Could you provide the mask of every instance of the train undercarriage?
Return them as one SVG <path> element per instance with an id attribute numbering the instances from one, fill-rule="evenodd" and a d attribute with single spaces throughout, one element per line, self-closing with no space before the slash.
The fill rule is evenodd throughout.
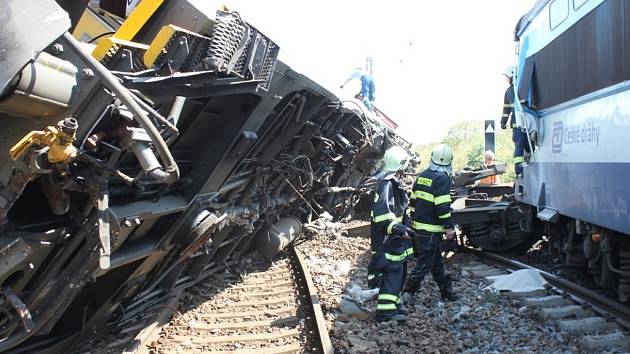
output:
<path id="1" fill-rule="evenodd" d="M 126 20 L 100 8 L 85 7 L 87 2 L 37 0 L 38 6 L 26 12 L 20 1 L 9 1 L 0 17 L 9 29 L 0 39 L 0 48 L 18 47 L 7 56 L 0 79 L 1 150 L 6 152 L 0 161 L 0 352 L 58 352 L 85 338 L 106 332 L 117 322 L 147 304 L 164 302 L 172 293 L 198 283 L 253 249 L 271 258 L 299 236 L 302 226 L 325 212 L 338 219 L 352 214 L 354 205 L 369 189 L 368 178 L 377 172 L 382 154 L 391 145 L 404 143 L 389 127 L 359 109 L 342 105 L 335 96 L 278 59 L 279 46 L 239 16 L 224 8 L 209 10 L 207 3 L 179 0 L 174 1 L 144 0 Z M 98 20 L 107 36 L 78 41 L 90 31 L 81 28 L 79 18 Z"/>
<path id="2" fill-rule="evenodd" d="M 484 186 L 474 185 L 475 181 L 488 176 L 502 173 L 505 169 L 500 165 L 499 168 L 475 172 L 462 173 L 454 178 L 455 191 L 454 195 L 460 199 L 454 203 L 453 220 L 459 226 L 464 237 L 463 244 L 491 252 L 517 254 L 526 253 L 537 241 L 543 241 L 547 259 L 558 259 L 561 264 L 589 273 L 595 285 L 615 294 L 622 303 L 630 302 L 630 243 L 627 235 L 543 209 L 540 213 L 536 207 L 516 201 L 514 197 L 514 187 L 510 185 L 494 185 Z"/>

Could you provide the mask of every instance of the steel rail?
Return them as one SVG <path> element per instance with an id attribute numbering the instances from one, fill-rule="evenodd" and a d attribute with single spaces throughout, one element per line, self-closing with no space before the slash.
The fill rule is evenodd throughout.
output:
<path id="1" fill-rule="evenodd" d="M 290 262 L 292 271 L 296 279 L 296 289 L 301 289 L 308 300 L 306 304 L 312 314 L 314 321 L 314 333 L 309 336 L 314 341 L 310 343 L 317 346 L 323 354 L 332 354 L 334 352 L 323 313 L 320 304 L 318 295 L 309 271 L 302 255 L 292 244 L 288 249 Z M 125 349 L 124 354 L 144 354 L 149 352 L 147 345 L 154 339 L 161 328 L 169 323 L 171 319 L 178 300 L 182 297 L 183 291 L 179 291 L 170 297 L 166 305 L 161 306 L 161 310 L 156 313 L 148 325 L 138 333 L 131 344 Z"/>
<path id="2" fill-rule="evenodd" d="M 490 262 L 515 269 L 529 269 L 538 271 L 545 280 L 552 286 L 560 290 L 576 299 L 580 302 L 588 304 L 591 309 L 604 317 L 613 319 L 625 328 L 630 328 L 630 307 L 596 292 L 540 269 L 493 253 L 480 251 L 466 247 L 465 252 L 470 253 Z"/>
<path id="3" fill-rule="evenodd" d="M 289 251 L 295 260 L 299 274 L 306 285 L 306 291 L 310 301 L 310 308 L 312 309 L 316 323 L 317 335 L 322 353 L 326 354 L 330 354 L 334 353 L 333 347 L 331 342 L 323 313 L 320 304 L 318 295 L 307 266 L 301 253 L 291 244 Z"/>

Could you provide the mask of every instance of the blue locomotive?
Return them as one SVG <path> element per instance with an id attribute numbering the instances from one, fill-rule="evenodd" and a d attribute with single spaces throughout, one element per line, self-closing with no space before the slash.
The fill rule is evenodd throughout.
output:
<path id="1" fill-rule="evenodd" d="M 471 185 L 476 176 L 462 175 L 455 178 L 455 185 L 466 188 L 456 189 L 456 196 L 466 196 L 453 213 L 453 219 L 460 227 L 469 245 L 495 252 L 527 250 L 537 240 L 547 238 L 550 251 L 568 265 L 584 267 L 592 274 L 595 282 L 602 287 L 617 293 L 621 301 L 630 301 L 630 186 L 627 179 L 630 174 L 629 132 L 630 123 L 630 2 L 622 0 L 541 0 L 518 22 L 515 32 L 517 47 L 517 73 L 514 86 L 516 127 L 524 132 L 526 137 L 526 153 L 522 176 L 516 178 L 512 197 L 496 202 L 488 198 L 512 193 L 501 186 L 480 187 Z"/>
<path id="2" fill-rule="evenodd" d="M 522 177 L 515 180 L 515 197 L 522 211 L 521 229 L 527 233 L 547 236 L 553 249 L 568 265 L 586 265 L 600 286 L 617 291 L 622 302 L 630 299 L 630 186 L 627 179 L 630 174 L 630 153 L 628 149 L 630 126 L 630 2 L 621 0 L 541 0 L 519 21 L 515 33 L 518 49 L 518 71 L 515 85 L 515 109 L 518 127 L 527 133 L 530 151 Z"/>

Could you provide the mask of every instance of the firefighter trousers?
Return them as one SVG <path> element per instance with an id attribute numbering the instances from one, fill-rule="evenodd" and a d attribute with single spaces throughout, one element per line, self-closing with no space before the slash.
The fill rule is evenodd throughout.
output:
<path id="1" fill-rule="evenodd" d="M 514 154 L 513 154 L 515 169 L 515 174 L 519 175 L 523 173 L 522 163 L 525 162 L 524 155 L 525 150 L 529 150 L 527 146 L 526 147 L 527 141 L 527 137 L 525 133 L 519 128 L 513 128 L 512 139 L 514 143 Z"/>
<path id="2" fill-rule="evenodd" d="M 440 288 L 444 287 L 448 283 L 440 247 L 440 242 L 442 237 L 442 233 L 430 233 L 426 234 L 420 233 L 416 233 L 413 238 L 414 249 L 416 256 L 416 266 L 411 273 L 408 286 L 408 291 L 412 293 L 417 292 L 424 277 L 430 272 Z"/>
<path id="3" fill-rule="evenodd" d="M 376 309 L 377 313 L 384 312 L 397 311 L 400 304 L 400 295 L 402 291 L 407 270 L 406 267 L 406 250 L 399 253 L 378 252 L 374 266 L 377 271 L 382 272 L 382 276 Z"/>
<path id="4" fill-rule="evenodd" d="M 370 240 L 371 242 L 371 258 L 367 268 L 368 272 L 368 288 L 375 288 L 380 287 L 381 280 L 382 276 L 382 272 L 377 269 L 377 264 L 379 253 L 378 251 L 381 249 L 385 236 L 386 235 L 376 232 L 372 232 Z"/>

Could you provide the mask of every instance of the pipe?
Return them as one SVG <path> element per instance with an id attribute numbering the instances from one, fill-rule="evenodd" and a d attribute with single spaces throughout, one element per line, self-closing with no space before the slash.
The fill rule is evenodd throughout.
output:
<path id="1" fill-rule="evenodd" d="M 67 31 L 63 37 L 82 60 L 94 70 L 95 75 L 99 77 L 103 84 L 113 91 L 126 107 L 134 113 L 134 118 L 142 127 L 150 137 L 157 151 L 166 167 L 162 173 L 168 176 L 167 180 L 176 181 L 179 177 L 179 169 L 166 143 L 162 138 L 160 134 L 147 115 L 135 100 L 130 92 L 120 83 L 116 77 L 109 72 L 110 71 L 88 53 L 84 51 L 79 42 Z"/>
<path id="2" fill-rule="evenodd" d="M 255 236 L 255 243 L 256 249 L 260 254 L 269 259 L 272 258 L 278 254 L 291 243 L 301 234 L 302 224 L 299 219 L 292 217 L 284 217 L 272 225 L 268 225 L 268 229 L 261 229 Z"/>
<path id="3" fill-rule="evenodd" d="M 166 120 L 176 126 L 178 122 L 184 105 L 186 100 L 185 96 L 176 96 L 170 111 Z M 179 134 L 178 133 L 172 135 L 166 139 L 166 142 L 169 146 L 175 141 Z"/>
<path id="4" fill-rule="evenodd" d="M 170 122 L 176 126 L 178 122 L 180 116 L 184 105 L 186 100 L 187 99 L 183 96 L 176 96 L 167 119 Z"/>
<path id="5" fill-rule="evenodd" d="M 141 99 L 136 95 L 132 93 L 131 94 L 131 95 L 135 101 L 141 105 L 142 107 L 159 121 L 163 124 L 172 132 L 176 135 L 178 135 L 179 131 L 176 126 L 175 127 L 172 123 L 162 116 L 149 105 Z"/>
<path id="6" fill-rule="evenodd" d="M 606 260 L 607 265 L 610 270 L 615 273 L 624 277 L 630 277 L 630 272 L 615 268 L 612 264 L 612 260 L 610 256 L 609 255 L 605 255 L 604 257 Z"/>
<path id="7" fill-rule="evenodd" d="M 160 183 L 171 184 L 177 181 L 178 176 L 168 171 L 165 171 L 161 169 L 155 169 L 153 170 L 148 172 L 148 176 L 149 175 L 153 178 Z"/>
<path id="8" fill-rule="evenodd" d="M 142 242 L 134 242 L 122 248 L 115 251 L 111 256 L 110 265 L 110 269 L 117 268 L 147 257 L 157 251 L 157 247 L 159 240 L 155 239 L 150 240 L 142 240 Z M 105 271 L 99 273 L 100 276 L 105 273 Z"/>

